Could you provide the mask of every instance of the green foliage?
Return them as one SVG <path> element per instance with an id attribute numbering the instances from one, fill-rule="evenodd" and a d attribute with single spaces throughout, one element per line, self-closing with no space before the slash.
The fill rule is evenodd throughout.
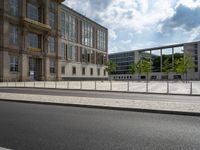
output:
<path id="1" fill-rule="evenodd" d="M 145 59 L 141 60 L 140 66 L 141 68 L 141 73 L 143 73 L 147 75 L 151 72 L 152 61 L 148 59 Z"/>
<path id="2" fill-rule="evenodd" d="M 186 53 L 185 52 L 184 57 L 175 59 L 176 71 L 177 73 L 185 75 L 184 74 L 186 75 L 186 81 L 187 79 L 187 74 L 189 70 L 195 68 L 194 60 L 191 56 L 190 54 Z"/>
<path id="3" fill-rule="evenodd" d="M 129 69 L 129 73 L 133 75 L 137 73 L 137 65 L 134 63 L 130 65 Z"/>
<path id="4" fill-rule="evenodd" d="M 108 73 L 110 76 L 116 69 L 116 64 L 114 63 L 110 60 L 107 62 L 106 63 L 106 69 L 105 69 Z"/>
<path id="5" fill-rule="evenodd" d="M 170 72 L 173 72 L 173 68 L 172 63 L 169 59 L 170 58 L 166 58 L 163 63 L 162 71 L 166 74 L 168 75 Z"/>

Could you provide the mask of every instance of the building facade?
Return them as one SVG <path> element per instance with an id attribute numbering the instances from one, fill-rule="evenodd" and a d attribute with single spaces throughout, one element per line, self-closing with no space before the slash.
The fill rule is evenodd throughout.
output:
<path id="1" fill-rule="evenodd" d="M 194 69 L 189 70 L 188 75 L 188 79 L 193 80 L 200 80 L 200 41 L 196 42 L 184 43 L 164 46 L 151 48 L 137 50 L 122 52 L 117 53 L 109 54 L 109 59 L 116 63 L 116 70 L 112 75 L 114 79 L 118 79 L 122 80 L 127 79 L 133 79 L 133 78 L 137 80 L 140 79 L 144 79 L 147 77 L 144 75 L 140 75 L 136 74 L 133 76 L 130 74 L 129 69 L 131 64 L 136 63 L 143 57 L 147 57 L 152 61 L 150 79 L 153 80 L 158 80 L 171 79 L 169 80 L 178 79 L 183 79 L 186 77 L 184 76 L 176 73 L 175 70 L 175 59 L 182 57 L 184 57 L 184 51 L 192 57 L 194 61 L 195 67 Z M 164 63 L 167 58 L 171 64 L 174 71 L 168 75 L 166 75 L 163 71 L 163 69 Z"/>
<path id="2" fill-rule="evenodd" d="M 106 78 L 108 75 L 104 72 L 105 67 L 104 65 L 107 59 L 107 38 L 108 32 L 106 28 L 67 7 L 62 4 L 63 0 L 1 0 L 0 3 L 0 81 L 12 81 L 47 80 L 58 80 L 84 78 Z"/>

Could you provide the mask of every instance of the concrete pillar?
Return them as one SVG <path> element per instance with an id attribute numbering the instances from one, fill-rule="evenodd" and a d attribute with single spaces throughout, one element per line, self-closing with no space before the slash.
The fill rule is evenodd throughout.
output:
<path id="1" fill-rule="evenodd" d="M 163 61 L 162 58 L 162 49 L 160 49 L 160 70 L 161 68 L 160 72 L 162 73 L 163 68 L 162 70 L 163 67 L 162 62 Z"/>

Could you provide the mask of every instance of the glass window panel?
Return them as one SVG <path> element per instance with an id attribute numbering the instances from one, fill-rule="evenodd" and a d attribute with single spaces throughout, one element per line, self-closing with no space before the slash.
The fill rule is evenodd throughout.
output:
<path id="1" fill-rule="evenodd" d="M 153 50 L 152 52 L 151 50 L 151 54 L 152 68 L 152 72 L 161 72 L 161 51 L 159 50 Z"/>

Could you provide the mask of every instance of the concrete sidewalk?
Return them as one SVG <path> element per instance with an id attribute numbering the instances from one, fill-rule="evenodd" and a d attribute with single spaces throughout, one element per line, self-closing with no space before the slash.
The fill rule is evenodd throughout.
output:
<path id="1" fill-rule="evenodd" d="M 54 96 L 30 94 L 5 93 L 1 92 L 0 95 L 0 100 L 13 101 L 25 102 L 34 103 L 52 104 L 61 105 L 66 105 L 75 106 L 103 108 L 109 109 L 128 110 L 142 111 L 149 112 L 157 112 L 162 113 L 179 114 L 192 115 L 196 115 L 200 116 L 200 101 L 199 103 L 185 102 L 183 103 L 175 101 L 175 102 L 156 101 L 144 100 L 138 100 L 123 99 L 103 98 L 84 97 L 64 96 Z"/>

